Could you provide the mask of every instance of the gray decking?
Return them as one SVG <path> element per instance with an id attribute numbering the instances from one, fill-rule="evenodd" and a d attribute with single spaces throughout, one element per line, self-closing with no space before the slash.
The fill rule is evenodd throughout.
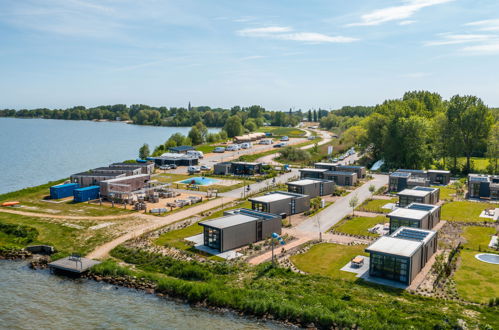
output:
<path id="1" fill-rule="evenodd" d="M 78 274 L 82 274 L 95 265 L 100 264 L 100 261 L 84 258 L 83 257 L 78 259 L 71 257 L 67 257 L 55 261 L 48 264 L 51 269 L 69 272 Z"/>

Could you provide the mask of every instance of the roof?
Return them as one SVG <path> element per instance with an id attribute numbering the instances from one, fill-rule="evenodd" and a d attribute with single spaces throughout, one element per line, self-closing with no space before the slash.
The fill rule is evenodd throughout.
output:
<path id="1" fill-rule="evenodd" d="M 52 186 L 51 188 L 56 188 L 71 187 L 78 185 L 78 183 L 68 183 L 64 184 L 61 184 Z"/>
<path id="2" fill-rule="evenodd" d="M 254 166 L 258 165 L 262 165 L 262 163 L 256 162 L 232 162 L 232 164 L 248 165 Z"/>
<path id="3" fill-rule="evenodd" d="M 323 166 L 334 166 L 332 167 L 339 165 L 336 163 L 321 162 L 317 162 L 313 164 L 315 165 L 313 166 L 318 166 L 316 165 Z"/>
<path id="4" fill-rule="evenodd" d="M 286 194 L 280 193 L 273 193 L 269 194 L 257 197 L 250 198 L 247 200 L 252 201 L 260 202 L 267 203 L 268 203 L 285 199 L 292 199 L 294 196 Z"/>
<path id="5" fill-rule="evenodd" d="M 368 252 L 377 252 L 400 256 L 406 257 L 410 257 L 419 250 L 423 243 L 419 241 L 410 240 L 401 238 L 397 238 L 389 236 L 382 236 L 368 247 L 366 250 Z M 404 226 L 400 228 L 405 228 Z"/>
<path id="6" fill-rule="evenodd" d="M 270 219 L 279 218 L 280 220 L 280 216 L 271 213 L 245 208 L 241 208 L 239 209 L 235 209 L 229 210 L 224 212 L 224 215 L 242 214 L 259 218 L 260 219 L 266 219 L 266 220 Z"/>
<path id="7" fill-rule="evenodd" d="M 111 179 L 103 181 L 103 182 L 107 183 L 118 182 L 123 180 L 127 180 L 141 178 L 147 178 L 148 181 L 150 179 L 150 175 L 148 174 L 136 174 L 138 175 L 125 176 Z"/>
<path id="8" fill-rule="evenodd" d="M 172 147 L 168 148 L 168 149 L 175 152 L 179 152 L 191 150 L 195 150 L 195 148 L 191 146 L 187 146 L 185 145 L 183 146 Z"/>
<path id="9" fill-rule="evenodd" d="M 320 172 L 320 173 L 328 171 L 327 169 L 323 169 L 311 168 L 305 168 L 303 169 L 299 169 L 300 172 Z"/>
<path id="10" fill-rule="evenodd" d="M 393 217 L 409 219 L 417 220 L 421 220 L 426 217 L 429 213 L 429 211 L 405 208 L 398 208 L 388 214 L 388 217 Z"/>
<path id="11" fill-rule="evenodd" d="M 469 173 L 468 178 L 470 181 L 487 182 L 489 181 L 489 176 L 485 175 L 475 174 L 470 174 Z"/>
<path id="12" fill-rule="evenodd" d="M 423 170 L 413 169 L 399 169 L 395 172 L 404 172 L 415 173 L 419 173 L 423 174 L 427 172 Z"/>
<path id="13" fill-rule="evenodd" d="M 411 176 L 411 173 L 407 172 L 399 172 L 397 171 L 390 174 L 391 177 L 403 177 L 407 178 Z"/>
<path id="14" fill-rule="evenodd" d="M 250 222 L 254 221 L 258 219 L 257 217 L 250 216 L 242 214 L 232 214 L 234 215 L 229 215 L 218 218 L 205 221 L 199 222 L 199 225 L 212 227 L 221 229 L 230 227 Z"/>
<path id="15" fill-rule="evenodd" d="M 198 159 L 196 156 L 187 154 L 175 153 L 164 153 L 159 157 L 150 157 L 153 159 Z"/>
<path id="16" fill-rule="evenodd" d="M 121 173 L 105 173 L 87 172 L 82 172 L 80 173 L 72 174 L 71 177 L 78 176 L 98 177 L 115 177 L 122 176 L 125 174 Z"/>
<path id="17" fill-rule="evenodd" d="M 439 188 L 427 187 L 419 186 L 417 186 L 413 188 L 413 190 L 422 191 L 430 192 L 434 192 L 438 190 L 439 190 Z"/>
<path id="18" fill-rule="evenodd" d="M 426 172 L 431 173 L 437 173 L 446 174 L 450 174 L 450 171 L 446 170 L 429 170 Z"/>
<path id="19" fill-rule="evenodd" d="M 352 165 L 339 165 L 336 167 L 340 168 L 351 169 L 364 169 L 364 166 Z"/>
<path id="20" fill-rule="evenodd" d="M 289 185 L 305 186 L 307 185 L 320 183 L 327 182 L 331 182 L 333 181 L 322 179 L 302 179 L 304 180 L 299 180 L 286 183 Z"/>
<path id="21" fill-rule="evenodd" d="M 431 191 L 427 191 L 412 189 L 405 189 L 397 193 L 397 195 L 404 195 L 420 197 L 424 197 L 431 193 Z"/>
<path id="22" fill-rule="evenodd" d="M 93 190 L 100 189 L 100 186 L 94 185 L 95 186 L 91 186 L 75 189 L 75 191 L 80 191 Z"/>
<path id="23" fill-rule="evenodd" d="M 436 235 L 436 232 L 432 230 L 421 229 L 419 228 L 400 227 L 389 236 L 402 239 L 421 242 L 425 244 Z"/>
<path id="24" fill-rule="evenodd" d="M 109 166 L 119 166 L 128 167 L 132 166 L 141 167 L 152 165 L 154 163 L 148 162 L 144 163 L 140 163 L 136 162 L 138 163 L 114 163 Z"/>
<path id="25" fill-rule="evenodd" d="M 356 175 L 356 173 L 354 172 L 337 171 L 336 171 L 328 171 L 324 174 L 333 175 L 340 175 L 349 176 Z"/>

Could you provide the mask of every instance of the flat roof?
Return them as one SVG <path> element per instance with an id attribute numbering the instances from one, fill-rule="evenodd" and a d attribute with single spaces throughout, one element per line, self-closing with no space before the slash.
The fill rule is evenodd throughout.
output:
<path id="1" fill-rule="evenodd" d="M 368 252 L 377 252 L 406 257 L 410 257 L 419 250 L 423 243 L 419 241 L 410 240 L 388 236 L 382 236 L 368 247 L 366 250 Z"/>
<path id="2" fill-rule="evenodd" d="M 398 208 L 388 214 L 388 217 L 393 217 L 409 219 L 417 220 L 421 220 L 427 216 L 430 212 L 428 211 L 414 209 L 404 208 Z"/>
<path id="3" fill-rule="evenodd" d="M 139 166 L 141 167 L 150 165 L 154 164 L 151 162 L 141 163 L 135 162 L 137 163 L 114 163 L 109 166 Z"/>
<path id="4" fill-rule="evenodd" d="M 141 178 L 150 178 L 150 175 L 148 174 L 135 174 L 137 175 L 126 176 L 115 178 L 103 181 L 108 183 L 111 182 L 116 182 L 124 180 L 134 179 Z"/>
<path id="5" fill-rule="evenodd" d="M 254 221 L 260 218 L 241 214 L 231 214 L 233 215 L 228 215 L 213 219 L 205 221 L 199 222 L 199 225 L 212 227 L 220 229 L 226 228 L 246 223 Z"/>
<path id="6" fill-rule="evenodd" d="M 348 168 L 355 169 L 363 169 L 364 167 L 365 166 L 351 165 L 339 165 L 336 167 L 341 168 L 345 168 L 350 169 Z"/>
<path id="7" fill-rule="evenodd" d="M 279 193 L 274 193 L 266 195 L 247 199 L 250 201 L 253 201 L 267 203 L 285 199 L 291 199 L 295 196 Z"/>
<path id="8" fill-rule="evenodd" d="M 391 177 L 403 177 L 407 178 L 411 176 L 411 173 L 407 172 L 399 172 L 397 171 L 390 174 Z"/>
<path id="9" fill-rule="evenodd" d="M 334 163 L 322 162 L 317 162 L 315 163 L 314 164 L 314 165 L 318 165 L 331 166 L 337 166 L 338 163 Z"/>
<path id="10" fill-rule="evenodd" d="M 256 162 L 232 162 L 232 164 L 250 165 L 254 165 L 252 166 L 258 165 L 262 165 L 262 163 Z"/>
<path id="11" fill-rule="evenodd" d="M 423 174 L 427 172 L 425 170 L 411 169 L 399 169 L 395 172 L 403 172 L 418 173 Z"/>
<path id="12" fill-rule="evenodd" d="M 437 173 L 446 174 L 450 174 L 450 171 L 446 170 L 429 170 L 426 172 L 431 173 Z"/>
<path id="13" fill-rule="evenodd" d="M 324 169 L 310 168 L 307 168 L 303 169 L 299 169 L 300 172 L 324 172 L 328 171 L 328 169 Z"/>
<path id="14" fill-rule="evenodd" d="M 418 203 L 411 203 L 406 207 L 407 209 L 420 210 L 425 210 L 431 212 L 433 212 L 440 207 L 439 205 L 435 205 Z"/>
<path id="15" fill-rule="evenodd" d="M 400 192 L 397 193 L 397 195 L 413 196 L 420 197 L 424 197 L 431 193 L 431 191 L 427 191 L 411 189 L 405 189 Z"/>
<path id="16" fill-rule="evenodd" d="M 337 171 L 328 171 L 324 174 L 339 175 L 349 176 L 356 175 L 356 172 Z"/>
<path id="17" fill-rule="evenodd" d="M 125 174 L 123 173 L 104 173 L 86 172 L 82 172 L 80 173 L 73 174 L 70 176 L 81 176 L 105 177 L 111 177 L 122 176 Z"/>
<path id="18" fill-rule="evenodd" d="M 427 187 L 421 186 L 417 186 L 413 188 L 413 190 L 422 191 L 433 192 L 439 190 L 439 188 Z"/>
<path id="19" fill-rule="evenodd" d="M 329 180 L 319 179 L 302 179 L 304 180 L 299 180 L 286 183 L 289 185 L 293 185 L 304 186 L 312 184 L 327 182 L 333 182 Z"/>

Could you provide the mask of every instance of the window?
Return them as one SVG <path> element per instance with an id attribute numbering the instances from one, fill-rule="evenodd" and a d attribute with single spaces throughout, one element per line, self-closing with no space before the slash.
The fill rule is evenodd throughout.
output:
<path id="1" fill-rule="evenodd" d="M 204 227 L 204 245 L 217 250 L 221 251 L 221 234 L 219 229 L 212 228 L 208 227 Z"/>
<path id="2" fill-rule="evenodd" d="M 252 202 L 252 209 L 258 211 L 264 212 L 268 212 L 267 209 L 267 205 L 266 203 Z"/>
<path id="3" fill-rule="evenodd" d="M 390 233 L 392 233 L 398 229 L 398 228 L 403 226 L 408 227 L 416 228 L 420 228 L 420 222 L 416 220 L 402 219 L 392 217 L 391 219 L 390 217 Z"/>
<path id="4" fill-rule="evenodd" d="M 396 281 L 404 283 L 409 284 L 408 276 L 409 268 L 409 259 L 407 258 L 381 254 L 375 253 L 371 253 L 370 260 L 370 275 L 373 276 L 385 278 Z"/>

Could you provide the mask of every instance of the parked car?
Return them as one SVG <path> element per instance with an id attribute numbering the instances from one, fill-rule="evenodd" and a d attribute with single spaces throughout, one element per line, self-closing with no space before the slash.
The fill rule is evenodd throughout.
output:
<path id="1" fill-rule="evenodd" d="M 167 170 L 171 169 L 171 166 L 169 165 L 163 165 L 158 168 L 161 170 Z"/>
<path id="2" fill-rule="evenodd" d="M 170 165 L 170 169 L 176 169 L 177 167 L 177 165 L 175 164 L 170 164 L 169 167 Z"/>
<path id="3" fill-rule="evenodd" d="M 250 142 L 244 142 L 246 143 L 242 143 L 241 146 L 242 149 L 248 149 L 252 147 L 252 143 Z"/>
<path id="4" fill-rule="evenodd" d="M 258 143 L 264 145 L 269 145 L 273 144 L 273 140 L 271 139 L 263 139 Z"/>
<path id="5" fill-rule="evenodd" d="M 337 158 L 335 158 L 331 161 L 333 162 L 337 162 L 340 160 Z"/>
<path id="6" fill-rule="evenodd" d="M 210 171 L 212 168 L 210 166 L 206 165 L 201 165 L 200 168 L 201 171 Z"/>
<path id="7" fill-rule="evenodd" d="M 287 136 L 282 136 L 280 140 L 283 141 L 289 141 L 289 137 Z"/>
<path id="8" fill-rule="evenodd" d="M 280 148 L 283 147 L 287 145 L 287 143 L 282 142 L 280 143 L 276 144 L 272 147 L 276 148 Z"/>
<path id="9" fill-rule="evenodd" d="M 235 144 L 234 144 L 227 146 L 225 150 L 228 151 L 235 151 L 239 150 L 239 145 Z"/>
<path id="10" fill-rule="evenodd" d="M 189 174 L 197 173 L 201 172 L 201 168 L 197 166 L 189 166 L 187 170 Z"/>
<path id="11" fill-rule="evenodd" d="M 224 153 L 226 150 L 226 148 L 222 147 L 217 147 L 212 151 L 215 153 Z"/>

